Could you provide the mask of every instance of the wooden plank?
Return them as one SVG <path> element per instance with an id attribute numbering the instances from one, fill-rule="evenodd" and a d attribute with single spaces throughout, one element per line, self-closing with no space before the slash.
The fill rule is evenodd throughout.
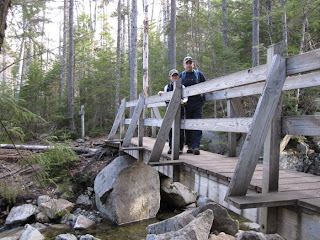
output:
<path id="1" fill-rule="evenodd" d="M 320 212 L 320 198 L 311 198 L 309 199 L 302 199 L 304 200 L 299 199 L 297 203 L 298 206 L 309 209 L 310 210 L 317 212 Z"/>
<path id="2" fill-rule="evenodd" d="M 309 136 L 319 136 L 320 134 L 320 115 L 315 115 L 311 116 L 294 116 L 282 117 L 282 134 Z"/>
<path id="3" fill-rule="evenodd" d="M 124 97 L 121 101 L 121 104 L 118 111 L 116 116 L 111 130 L 107 139 L 109 140 L 113 140 L 117 130 L 119 126 L 121 121 L 123 118 L 122 119 L 126 106 L 126 102 Z"/>
<path id="4" fill-rule="evenodd" d="M 279 55 L 275 55 L 273 59 L 272 63 L 264 91 L 258 103 L 249 132 L 243 145 L 243 147 L 239 157 L 238 163 L 228 189 L 226 197 L 233 196 L 238 196 L 245 195 L 249 184 L 253 175 L 259 156 L 262 147 L 275 112 L 279 98 L 281 95 L 283 84 L 285 80 L 285 59 Z"/>
<path id="5" fill-rule="evenodd" d="M 216 119 L 187 119 L 181 122 L 181 129 L 196 130 L 221 131 L 224 132 L 236 132 L 240 133 L 244 132 L 244 133 L 249 131 L 250 126 L 252 119 L 253 118 L 220 118 Z"/>
<path id="6" fill-rule="evenodd" d="M 261 81 L 260 83 L 256 83 L 248 85 L 236 87 L 205 94 L 206 98 L 206 101 L 211 101 L 227 99 L 261 94 L 265 83 Z M 316 86 L 320 86 L 320 72 L 313 72 L 311 73 L 307 73 L 302 75 L 292 76 L 287 77 L 285 83 L 283 87 L 283 91 L 301 88 L 307 88 Z"/>
<path id="7" fill-rule="evenodd" d="M 168 107 L 164 118 L 163 123 L 159 130 L 152 152 L 151 151 L 149 162 L 159 161 L 159 159 L 162 153 L 166 140 L 168 137 L 169 132 L 175 117 L 177 111 L 180 105 L 181 96 L 181 92 L 178 92 L 180 91 L 176 89 L 173 91 L 173 95 Z"/>
<path id="8" fill-rule="evenodd" d="M 138 121 L 142 112 L 144 105 L 144 98 L 142 94 L 140 94 L 140 97 L 138 103 L 135 108 L 135 109 L 133 113 L 131 122 L 127 130 L 122 146 L 124 147 L 128 147 L 132 138 L 134 134 L 134 132 L 137 126 Z"/>
<path id="9" fill-rule="evenodd" d="M 192 96 L 200 94 L 239 86 L 266 80 L 267 72 L 267 65 L 261 65 L 256 67 L 248 69 L 235 73 L 225 76 L 210 80 L 200 83 L 195 86 L 195 85 L 184 88 L 182 92 L 182 97 L 188 96 Z M 172 96 L 172 92 L 167 92 L 160 96 L 156 95 L 148 97 L 144 100 L 147 105 L 159 102 L 164 102 L 170 100 Z M 137 105 L 137 100 L 129 102 L 126 103 L 127 107 L 131 107 Z"/>
<path id="10" fill-rule="evenodd" d="M 306 190 L 287 192 L 273 192 L 262 194 L 249 194 L 245 196 L 235 196 L 229 197 L 230 201 L 239 209 L 253 208 L 262 207 L 272 207 L 281 206 L 296 205 L 298 200 L 308 199 L 313 198 L 320 198 L 320 189 L 318 190 Z"/>
<path id="11" fill-rule="evenodd" d="M 145 148 L 141 146 L 132 146 L 128 147 L 121 147 L 121 150 L 125 151 L 126 150 L 144 150 Z"/>
<path id="12" fill-rule="evenodd" d="M 151 117 L 154 118 L 158 119 L 162 119 L 162 118 L 159 111 L 158 107 L 152 107 L 151 110 Z M 156 127 L 154 126 L 152 126 L 152 137 L 156 138 Z M 161 122 L 160 127 L 162 123 L 163 122 Z"/>
<path id="13" fill-rule="evenodd" d="M 232 132 L 228 132 L 228 140 L 229 156 L 231 157 L 235 157 L 236 155 L 236 134 Z M 234 108 L 232 106 L 231 100 L 227 100 L 227 114 L 228 118 L 236 117 Z"/>
<path id="14" fill-rule="evenodd" d="M 316 49 L 316 50 L 311 51 L 298 55 L 291 57 L 287 59 L 287 75 L 290 75 L 298 73 L 320 69 L 320 49 Z"/>
<path id="15" fill-rule="evenodd" d="M 228 202 L 229 201 L 236 207 L 240 209 L 254 208 L 263 207 L 273 207 L 284 206 L 295 205 L 297 200 L 297 194 L 291 192 L 283 194 L 284 193 L 278 192 L 270 192 L 272 193 L 258 194 L 248 194 L 245 196 L 232 196 L 228 198 Z"/>
<path id="16" fill-rule="evenodd" d="M 177 111 L 176 110 L 174 121 L 172 127 L 172 147 L 171 158 L 172 160 L 176 160 L 179 159 L 180 140 L 180 136 L 181 120 L 181 104 L 179 104 Z M 180 100 L 181 98 L 181 93 L 182 89 L 181 84 L 181 78 L 174 83 L 174 88 L 178 93 L 176 94 L 180 95 Z"/>
<path id="17" fill-rule="evenodd" d="M 271 125 L 267 134 L 264 144 L 263 167 L 262 193 L 274 192 L 278 191 L 279 175 L 280 144 L 281 138 L 281 123 L 282 103 L 281 96 L 280 96 Z M 260 223 L 262 231 L 267 234 L 272 233 L 276 233 L 277 229 L 277 208 L 273 207 L 267 208 L 260 208 Z M 275 54 L 282 54 L 283 43 L 281 42 L 269 47 L 267 53 L 267 63 L 269 71 L 270 71 L 272 60 Z"/>
<path id="18" fill-rule="evenodd" d="M 153 162 L 149 162 L 148 165 L 153 166 L 159 166 L 174 165 L 179 165 L 184 164 L 184 161 L 182 160 L 169 160 L 167 161 Z"/>

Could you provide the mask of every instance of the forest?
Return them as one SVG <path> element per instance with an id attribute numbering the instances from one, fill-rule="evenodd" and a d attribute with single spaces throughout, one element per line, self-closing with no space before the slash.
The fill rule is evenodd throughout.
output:
<path id="1" fill-rule="evenodd" d="M 91 137 L 105 135 L 111 128 L 121 98 L 134 100 L 142 90 L 147 95 L 153 95 L 163 88 L 168 80 L 168 71 L 173 68 L 183 71 L 182 59 L 189 54 L 195 60 L 196 68 L 202 71 L 208 80 L 262 64 L 266 62 L 266 50 L 269 45 L 283 41 L 286 56 L 295 55 L 319 48 L 320 44 L 320 0 L 220 0 L 199 1 L 199 0 L 144 1 L 68 0 L 11 0 L 6 21 L 7 27 L 1 48 L 0 129 L 0 141 L 7 143 L 11 141 L 20 142 L 36 139 L 52 139 L 65 140 L 79 137 L 81 133 L 80 108 L 84 104 L 86 134 Z M 319 96 L 319 88 L 308 91 L 288 91 L 284 97 L 284 107 L 286 115 L 312 114 L 318 111 L 316 101 Z M 224 116 L 224 102 L 218 104 L 217 115 Z M 206 114 L 212 114 L 212 107 L 209 102 L 205 107 Z M 52 23 L 56 23 L 60 26 L 55 31 Z M 250 114 L 250 103 L 246 111 Z M 51 39 L 54 34 L 58 41 Z"/>

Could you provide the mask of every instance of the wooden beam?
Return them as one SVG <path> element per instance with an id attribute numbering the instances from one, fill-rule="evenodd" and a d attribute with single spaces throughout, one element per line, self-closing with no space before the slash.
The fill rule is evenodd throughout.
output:
<path id="1" fill-rule="evenodd" d="M 317 190 L 299 190 L 301 191 L 278 192 L 273 192 L 262 194 L 264 193 L 254 194 L 248 194 L 245 196 L 235 196 L 229 197 L 229 201 L 238 209 L 256 208 L 265 207 L 274 207 L 294 205 L 299 204 L 303 207 L 303 201 L 311 201 L 307 199 L 320 199 L 320 192 Z"/>
<path id="2" fill-rule="evenodd" d="M 140 94 L 140 97 L 138 102 L 133 113 L 131 122 L 127 130 L 122 146 L 124 147 L 128 147 L 134 134 L 134 132 L 137 126 L 138 121 L 142 112 L 144 105 L 144 98 L 142 94 Z"/>
<path id="3" fill-rule="evenodd" d="M 285 79 L 286 67 L 285 59 L 279 55 L 274 55 L 272 63 L 263 93 L 259 100 L 248 134 L 245 141 L 234 173 L 228 188 L 226 199 L 227 200 L 229 196 L 240 196 L 245 195 L 253 175 L 259 156 L 261 150 L 276 109 L 282 90 Z"/>
<path id="4" fill-rule="evenodd" d="M 179 104 L 178 108 L 175 114 L 175 116 L 172 127 L 172 146 L 171 159 L 174 160 L 180 159 L 179 158 L 180 138 L 181 119 L 181 104 Z M 180 100 L 181 98 L 181 93 L 182 89 L 181 84 L 181 78 L 174 83 L 174 85 L 175 91 L 179 92 L 176 94 L 180 95 Z"/>
<path id="5" fill-rule="evenodd" d="M 291 57 L 287 59 L 287 75 L 293 75 L 291 74 L 301 73 L 318 69 L 320 69 L 320 49 L 316 49 L 316 50 L 311 51 L 298 55 Z"/>
<path id="6" fill-rule="evenodd" d="M 181 97 L 181 93 L 177 88 L 173 91 L 173 95 L 166 112 L 162 125 L 159 130 L 155 143 L 148 162 L 152 162 L 159 161 L 159 159 L 161 155 L 167 138 L 173 122 L 175 118 L 176 114 L 177 111 L 180 105 Z"/>
<path id="7" fill-rule="evenodd" d="M 235 157 L 236 155 L 236 133 L 232 132 L 228 132 L 228 141 L 229 153 L 229 157 Z M 228 118 L 231 118 L 236 116 L 234 109 L 232 106 L 231 100 L 227 100 L 227 112 Z"/>
<path id="8" fill-rule="evenodd" d="M 221 131 L 224 132 L 232 132 L 245 133 L 249 131 L 250 125 L 252 121 L 252 118 L 219 118 L 215 119 L 187 119 L 182 122 L 181 127 L 182 129 L 195 130 Z"/>
<path id="9" fill-rule="evenodd" d="M 273 119 L 264 143 L 263 168 L 262 193 L 277 192 L 279 183 L 279 166 L 280 152 L 281 130 L 281 120 L 282 106 L 281 95 L 280 95 Z M 277 229 L 277 223 L 278 209 L 275 207 L 271 207 L 267 208 L 260 208 L 260 220 L 261 230 L 265 233 L 276 233 Z M 283 51 L 283 42 L 269 46 L 267 53 L 267 63 L 269 71 L 270 71 L 272 60 L 275 54 L 279 54 L 282 55 Z"/>
<path id="10" fill-rule="evenodd" d="M 270 192 L 272 193 L 258 194 L 248 194 L 245 196 L 233 196 L 228 198 L 228 201 L 233 204 L 236 208 L 241 209 L 253 208 L 268 207 L 273 207 L 284 206 L 295 205 L 297 201 L 298 197 L 296 192 Z"/>
<path id="11" fill-rule="evenodd" d="M 205 94 L 206 98 L 206 101 L 210 101 L 228 99 L 247 96 L 256 95 L 261 94 L 265 83 L 261 81 L 260 83 L 256 83 L 244 86 L 241 86 L 223 90 Z M 283 87 L 283 91 L 288 90 L 318 86 L 320 85 L 320 72 L 314 72 L 308 73 L 302 75 L 292 76 L 287 77 L 285 83 Z"/>
<path id="12" fill-rule="evenodd" d="M 122 119 L 126 106 L 126 102 L 124 97 L 121 101 L 121 104 L 118 111 L 116 116 L 111 130 L 107 139 L 109 140 L 113 140 L 117 130 L 119 126 L 121 121 L 123 118 Z"/>
<path id="13" fill-rule="evenodd" d="M 283 135 L 287 134 L 292 135 L 313 136 L 319 136 L 320 134 L 320 115 L 310 115 L 308 116 L 290 116 L 282 117 L 282 133 Z"/>

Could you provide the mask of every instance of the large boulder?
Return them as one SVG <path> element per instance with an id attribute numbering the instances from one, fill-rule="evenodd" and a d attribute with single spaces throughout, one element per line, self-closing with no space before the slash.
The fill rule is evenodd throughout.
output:
<path id="1" fill-rule="evenodd" d="M 7 218 L 6 217 L 5 225 L 10 226 L 26 223 L 30 220 L 30 219 L 35 218 L 36 211 L 36 207 L 34 205 L 30 204 L 24 204 L 22 205 L 13 207 L 10 212 Z"/>
<path id="2" fill-rule="evenodd" d="M 197 194 L 189 189 L 185 186 L 182 184 L 178 182 L 172 182 L 167 180 L 171 178 L 162 178 L 161 181 L 161 195 L 165 202 L 171 206 L 173 207 L 180 208 L 196 202 L 197 198 Z"/>
<path id="3" fill-rule="evenodd" d="M 212 210 L 208 209 L 198 214 L 192 221 L 182 228 L 176 231 L 172 231 L 157 235 L 155 234 L 148 234 L 146 240 L 168 240 L 172 239 L 179 240 L 208 240 L 208 238 L 212 224 L 214 218 Z"/>
<path id="4" fill-rule="evenodd" d="M 151 167 L 140 162 L 130 156 L 126 155 L 117 158 L 107 166 L 97 175 L 94 183 L 94 187 L 97 207 L 104 217 L 118 224 L 123 224 L 127 223 L 155 217 L 160 207 L 160 182 L 158 172 Z"/>

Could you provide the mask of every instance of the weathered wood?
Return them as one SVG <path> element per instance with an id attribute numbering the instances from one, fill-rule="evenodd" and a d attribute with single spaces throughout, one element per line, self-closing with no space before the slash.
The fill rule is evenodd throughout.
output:
<path id="1" fill-rule="evenodd" d="M 251 84 L 249 85 L 236 87 L 232 88 L 205 94 L 206 98 L 206 101 L 210 101 L 228 99 L 247 96 L 256 95 L 261 94 L 265 83 L 261 82 L 259 83 Z M 287 77 L 284 85 L 283 90 L 290 90 L 300 88 L 304 88 L 318 86 L 320 85 L 320 72 L 311 72 L 313 73 L 308 73 L 301 75 Z"/>
<path id="2" fill-rule="evenodd" d="M 144 150 L 145 148 L 141 146 L 132 146 L 128 147 L 121 147 L 122 152 L 123 151 L 128 150 Z"/>
<path id="3" fill-rule="evenodd" d="M 159 161 L 162 152 L 171 127 L 176 115 L 176 113 L 180 105 L 181 97 L 181 92 L 177 89 L 173 90 L 173 95 L 168 107 L 164 118 L 163 123 L 159 130 L 153 149 L 150 155 L 149 162 Z"/>
<path id="4" fill-rule="evenodd" d="M 0 144 L 0 148 L 7 149 L 11 149 L 28 150 L 48 150 L 53 149 L 56 147 L 54 146 L 33 145 L 22 145 L 4 144 Z M 90 153 L 95 152 L 98 150 L 96 149 L 86 148 L 70 147 L 68 148 L 78 153 Z"/>
<path id="5" fill-rule="evenodd" d="M 229 157 L 235 157 L 236 155 L 236 134 L 232 132 L 228 132 L 228 141 L 229 153 Z M 227 100 L 227 114 L 228 118 L 236 117 L 234 109 L 232 106 L 231 100 Z"/>
<path id="6" fill-rule="evenodd" d="M 158 107 L 152 107 L 151 110 L 151 117 L 154 118 L 161 119 L 161 117 Z M 152 126 L 152 137 L 154 137 L 155 139 L 156 135 L 156 127 L 154 126 Z"/>
<path id="7" fill-rule="evenodd" d="M 137 126 L 138 121 L 142 112 L 144 105 L 144 98 L 142 94 L 140 94 L 140 97 L 137 105 L 133 113 L 131 122 L 127 130 L 122 146 L 124 147 L 128 147 L 132 138 L 134 134 L 134 132 Z"/>
<path id="8" fill-rule="evenodd" d="M 179 158 L 180 138 L 181 119 L 181 104 L 179 104 L 177 111 L 176 110 L 174 121 L 172 127 L 172 146 L 171 159 L 174 160 L 180 159 Z M 180 95 L 180 100 L 181 98 L 181 93 L 182 89 L 181 84 L 181 78 L 174 83 L 174 88 L 178 93 L 176 94 Z"/>
<path id="9" fill-rule="evenodd" d="M 184 120 L 181 124 L 181 128 L 183 129 L 194 130 L 201 130 L 216 131 L 229 132 L 233 132 L 244 133 L 249 131 L 250 126 L 252 119 L 252 118 L 220 118 L 216 119 L 188 119 Z"/>
<path id="10" fill-rule="evenodd" d="M 294 116 L 282 117 L 282 132 L 283 134 L 308 136 L 319 136 L 320 134 L 320 115 L 315 115 L 313 116 Z"/>
<path id="11" fill-rule="evenodd" d="M 215 91 L 234 87 L 254 83 L 266 80 L 267 72 L 267 65 L 260 65 L 260 66 L 249 69 L 214 79 L 201 83 L 187 87 L 183 89 L 183 96 L 192 96 L 196 95 Z"/>
<path id="12" fill-rule="evenodd" d="M 229 197 L 229 199 L 237 208 L 242 209 L 262 207 L 271 207 L 284 206 L 295 205 L 297 204 L 297 200 L 301 200 L 313 198 L 320 198 L 320 193 L 319 189 L 317 190 L 303 190 L 299 191 L 281 192 L 273 192 L 262 194 L 264 193 L 258 194 L 248 194 L 245 196 L 237 196 Z"/>
<path id="13" fill-rule="evenodd" d="M 275 55 L 272 62 L 272 66 L 271 66 L 263 93 L 259 100 L 257 108 L 253 118 L 251 126 L 239 157 L 238 163 L 228 189 L 226 197 L 233 196 L 238 196 L 245 195 L 246 193 L 257 163 L 259 155 L 275 112 L 282 90 L 285 79 L 285 59 L 279 55 Z"/>
<path id="14" fill-rule="evenodd" d="M 320 69 L 320 49 L 318 49 L 298 55 L 291 57 L 287 59 L 287 75 L 293 75 L 291 74 L 301 73 L 318 69 Z"/>
<path id="15" fill-rule="evenodd" d="M 292 136 L 293 135 L 285 135 L 280 144 L 280 152 L 284 151 Z"/>
<path id="16" fill-rule="evenodd" d="M 282 106 L 281 95 L 280 99 L 277 105 L 273 119 L 264 143 L 263 168 L 262 193 L 274 192 L 278 192 L 279 174 L 280 143 L 281 137 L 281 120 Z M 268 208 L 261 208 L 260 213 L 260 222 L 261 228 L 264 233 L 276 233 L 277 229 L 277 223 L 276 225 L 277 215 L 277 207 Z M 270 71 L 272 60 L 275 54 L 279 54 L 282 55 L 283 49 L 282 51 L 283 46 L 282 42 L 269 46 L 267 53 L 267 63 L 269 71 Z"/>
<path id="17" fill-rule="evenodd" d="M 111 130 L 107 139 L 109 140 L 113 140 L 120 123 L 126 107 L 126 103 L 125 98 L 121 100 L 121 104 L 118 111 L 116 116 Z"/>

